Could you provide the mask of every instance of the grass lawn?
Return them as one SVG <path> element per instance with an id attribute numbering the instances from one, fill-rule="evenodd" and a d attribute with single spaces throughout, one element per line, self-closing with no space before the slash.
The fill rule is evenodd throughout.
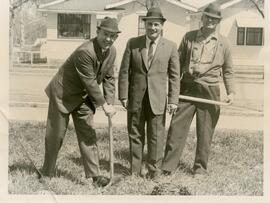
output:
<path id="1" fill-rule="evenodd" d="M 33 165 L 27 158 L 27 153 L 31 158 L 39 170 L 42 166 L 44 155 L 44 146 L 45 122 L 19 122 L 11 121 L 9 132 L 9 185 L 8 189 L 10 194 L 41 194 L 48 189 L 48 185 L 55 194 L 63 195 L 67 194 L 72 195 L 86 195 L 94 194 L 117 195 L 221 195 L 240 195 L 259 196 L 263 195 L 263 131 L 231 130 L 217 130 L 214 136 L 208 168 L 210 175 L 206 177 L 193 178 L 191 171 L 194 158 L 196 137 L 195 139 L 194 128 L 190 133 L 178 170 L 170 176 L 161 178 L 159 182 L 156 182 L 139 177 L 129 175 L 129 147 L 126 127 L 122 126 L 114 126 L 113 131 L 114 136 L 115 176 L 120 180 L 110 187 L 103 189 L 96 188 L 92 185 L 91 181 L 84 178 L 84 173 L 74 129 L 71 125 L 67 133 L 62 147 L 59 153 L 57 163 L 57 176 L 44 182 L 39 181 Z M 101 170 L 102 175 L 109 176 L 109 144 L 106 126 L 97 126 L 97 131 Z M 25 147 L 23 149 L 19 142 Z"/>

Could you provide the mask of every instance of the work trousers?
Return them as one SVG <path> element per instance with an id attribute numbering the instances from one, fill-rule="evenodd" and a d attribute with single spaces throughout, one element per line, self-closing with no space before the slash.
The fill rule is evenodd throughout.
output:
<path id="1" fill-rule="evenodd" d="M 147 157 L 146 164 L 149 172 L 154 173 L 159 171 L 161 167 L 164 149 L 165 124 L 165 109 L 163 115 L 157 115 L 153 114 L 150 104 L 149 97 L 146 90 L 142 103 L 141 107 L 138 111 L 134 112 L 128 112 L 128 128 L 130 147 L 130 154 L 131 172 L 137 174 L 141 173 L 143 158 L 143 154 L 145 142 L 145 125 L 146 123 L 147 149 Z"/>
<path id="2" fill-rule="evenodd" d="M 54 99 L 50 99 L 48 112 L 45 141 L 45 157 L 43 166 L 42 171 L 44 176 L 52 176 L 55 174 L 56 162 L 59 151 L 61 147 L 68 127 L 69 119 L 70 114 L 72 115 L 74 125 L 81 155 L 82 161 L 84 167 L 86 178 L 100 175 L 99 166 L 99 161 L 98 148 L 96 142 L 97 140 L 95 130 L 93 126 L 93 117 L 94 113 L 87 103 L 82 103 L 82 104 L 69 114 L 65 114 L 59 111 L 57 107 L 56 103 Z"/>
<path id="3" fill-rule="evenodd" d="M 206 104 L 184 100 L 180 100 L 177 112 L 173 115 L 170 126 L 167 139 L 164 158 L 162 166 L 162 169 L 168 171 L 173 171 L 178 167 L 181 155 L 183 151 L 189 131 L 191 123 L 195 114 L 196 114 L 196 128 L 197 142 L 195 160 L 193 170 L 200 168 L 207 170 L 207 166 L 210 148 L 211 143 L 215 128 L 219 118 L 220 112 L 219 106 L 210 104 Z M 208 86 L 193 82 L 194 83 L 181 83 L 181 94 L 191 96 L 213 100 L 220 101 L 220 92 L 219 85 L 213 86 Z"/>

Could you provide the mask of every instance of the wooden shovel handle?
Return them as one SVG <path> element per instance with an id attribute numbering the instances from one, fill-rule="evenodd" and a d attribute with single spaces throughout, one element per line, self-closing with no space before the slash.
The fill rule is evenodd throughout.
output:
<path id="1" fill-rule="evenodd" d="M 227 102 L 225 102 L 216 101 L 212 100 L 206 99 L 194 97 L 183 95 L 179 95 L 179 99 L 187 100 L 192 101 L 203 103 L 211 104 L 216 105 L 223 106 L 227 106 L 231 104 Z"/>
<path id="2" fill-rule="evenodd" d="M 113 139 L 112 124 L 112 116 L 108 116 L 108 126 L 109 142 L 109 147 L 110 169 L 110 183 L 108 184 L 112 184 L 114 173 L 114 162 L 113 147 Z"/>

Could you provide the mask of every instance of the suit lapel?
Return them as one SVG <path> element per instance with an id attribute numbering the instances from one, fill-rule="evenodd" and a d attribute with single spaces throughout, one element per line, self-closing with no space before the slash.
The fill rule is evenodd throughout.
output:
<path id="1" fill-rule="evenodd" d="M 109 53 L 108 53 L 106 58 L 104 60 L 100 68 L 100 78 L 97 79 L 102 79 L 104 77 L 104 73 L 106 73 L 108 68 L 112 66 L 108 65 L 107 65 L 109 60 L 111 56 L 111 52 L 109 49 Z M 99 64 L 100 66 L 100 61 Z M 99 77 L 98 75 L 97 77 Z"/>
<path id="2" fill-rule="evenodd" d="M 142 59 L 147 70 L 148 70 L 148 64 L 147 57 L 146 52 L 147 54 L 146 43 L 146 37 L 145 35 L 142 39 L 141 43 L 141 47 L 140 50 Z"/>

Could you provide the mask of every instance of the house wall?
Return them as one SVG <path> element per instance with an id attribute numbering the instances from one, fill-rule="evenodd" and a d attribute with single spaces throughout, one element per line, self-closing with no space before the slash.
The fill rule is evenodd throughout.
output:
<path id="1" fill-rule="evenodd" d="M 263 65 L 263 63 L 261 59 L 264 46 L 253 46 L 241 45 L 237 45 L 237 26 L 236 19 L 239 18 L 261 18 L 261 20 L 263 20 L 259 13 L 254 9 L 256 8 L 246 8 L 244 4 L 246 2 L 238 4 L 234 6 L 224 10 L 223 12 L 223 16 L 224 18 L 221 24 L 220 30 L 222 34 L 226 36 L 231 44 L 234 63 L 237 65 Z"/>
<path id="2" fill-rule="evenodd" d="M 47 18 L 47 41 L 45 47 L 46 45 L 46 53 L 42 54 L 46 55 L 49 61 L 63 61 L 80 45 L 84 42 L 85 42 L 85 39 L 59 39 L 57 36 L 57 13 L 48 13 Z M 95 15 L 91 15 L 91 26 L 90 31 L 91 37 L 96 35 L 96 17 Z"/>
<path id="3" fill-rule="evenodd" d="M 139 16 L 146 15 L 146 8 L 136 3 L 131 3 L 125 6 L 125 12 L 120 15 L 119 28 L 122 32 L 120 33 L 118 38 L 116 42 L 115 41 L 115 46 L 117 50 L 117 69 L 119 69 L 124 51 L 125 50 L 127 41 L 131 38 L 138 36 L 138 22 Z M 163 1 L 161 4 L 161 8 L 164 16 L 167 20 L 164 24 L 163 31 L 163 36 L 168 39 L 174 41 L 178 46 L 180 43 L 183 36 L 187 30 L 188 26 L 186 18 L 188 15 L 185 10 L 171 4 Z"/>
<path id="4" fill-rule="evenodd" d="M 234 63 L 237 65 L 262 65 L 263 61 L 261 58 L 264 46 L 242 46 L 236 45 L 237 33 L 237 29 L 236 18 L 239 17 L 260 17 L 260 14 L 253 8 L 246 8 L 245 3 L 239 3 L 233 6 L 223 10 L 223 19 L 219 28 L 221 33 L 228 38 L 232 48 L 232 52 Z M 192 15 L 189 17 L 188 11 L 165 1 L 161 1 L 161 8 L 167 20 L 164 25 L 163 36 L 175 42 L 178 47 L 185 32 L 199 27 L 200 17 Z M 119 28 L 122 32 L 119 36 L 115 43 L 115 47 L 117 48 L 117 68 L 119 68 L 125 47 L 128 40 L 129 39 L 138 35 L 138 16 L 146 14 L 146 8 L 139 4 L 134 2 L 123 6 L 125 10 L 119 12 Z M 48 27 L 47 33 L 46 54 L 49 61 L 55 59 L 62 60 L 66 59 L 73 50 L 86 40 L 80 39 L 57 39 L 57 13 L 48 13 L 47 25 Z M 96 37 L 96 32 L 97 19 L 96 15 L 91 15 L 91 37 Z"/>

